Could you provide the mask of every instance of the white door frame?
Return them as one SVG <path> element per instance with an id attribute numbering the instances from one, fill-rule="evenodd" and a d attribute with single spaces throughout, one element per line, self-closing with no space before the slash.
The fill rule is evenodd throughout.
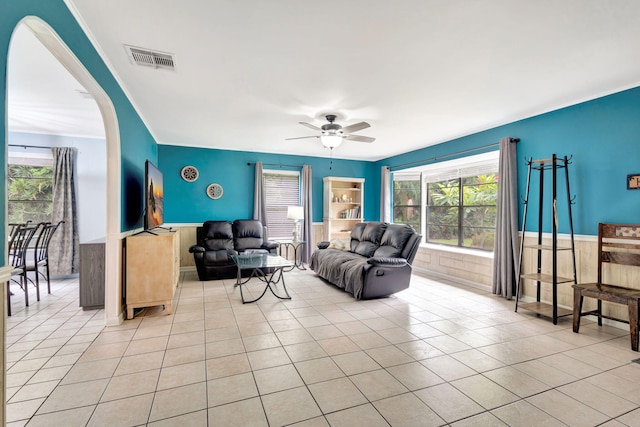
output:
<path id="1" fill-rule="evenodd" d="M 122 243 L 121 222 L 121 173 L 120 136 L 116 112 L 112 102 L 106 93 L 84 66 L 50 26 L 40 18 L 31 16 L 23 19 L 18 25 L 25 24 L 40 41 L 83 87 L 89 92 L 96 102 L 104 122 L 105 131 L 107 163 L 106 182 L 106 217 L 105 278 L 105 326 L 116 326 L 124 321 L 124 312 L 122 304 L 122 254 L 121 247 Z"/>

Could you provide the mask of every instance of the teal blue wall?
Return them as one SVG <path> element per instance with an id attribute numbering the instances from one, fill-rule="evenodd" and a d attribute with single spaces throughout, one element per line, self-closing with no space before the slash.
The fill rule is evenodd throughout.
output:
<path id="1" fill-rule="evenodd" d="M 572 157 L 569 167 L 569 178 L 572 197 L 576 198 L 573 207 L 574 232 L 578 234 L 597 235 L 597 222 L 640 223 L 640 190 L 626 190 L 626 178 L 629 173 L 640 173 L 640 88 L 635 88 L 498 127 L 434 146 L 386 159 L 377 164 L 392 166 L 392 170 L 403 169 L 395 166 L 421 159 L 428 159 L 498 142 L 501 137 L 509 136 L 522 139 L 517 145 L 519 197 L 523 201 L 526 188 L 526 158 L 540 159 L 549 158 L 553 154 Z M 558 181 L 559 232 L 569 233 L 567 213 L 566 182 L 562 175 Z M 537 230 L 537 212 L 539 193 L 539 186 L 532 181 L 540 175 L 533 174 L 531 187 L 527 230 Z M 545 200 L 543 231 L 551 232 L 550 188 L 545 186 L 544 192 Z M 550 173 L 544 176 L 548 185 L 550 179 Z M 492 147 L 472 153 L 498 149 Z"/>
<path id="2" fill-rule="evenodd" d="M 359 177 L 365 179 L 365 199 L 364 216 L 365 220 L 374 221 L 379 219 L 379 177 L 372 162 L 261 153 L 158 145 L 159 167 L 164 176 L 165 202 L 165 223 L 200 223 L 206 220 L 253 218 L 253 202 L 255 165 L 246 165 L 261 160 L 264 169 L 279 169 L 271 164 L 301 166 L 306 163 L 312 167 L 313 222 L 322 222 L 323 177 L 328 176 Z M 191 184 L 180 178 L 180 170 L 187 165 L 195 166 L 199 171 L 199 179 Z M 205 191 L 208 185 L 215 182 L 223 186 L 224 192 L 222 198 L 215 200 L 209 198 Z M 300 170 L 300 168 L 281 167 L 285 170 Z"/>
<path id="3" fill-rule="evenodd" d="M 117 115 L 121 147 L 122 171 L 122 207 L 121 218 L 123 231 L 135 228 L 139 222 L 142 203 L 142 187 L 145 158 L 157 160 L 157 146 L 154 139 L 107 68 L 62 0 L 0 0 L 0 94 L 2 101 L 0 105 L 0 134 L 3 138 L 0 147 L 3 157 L 6 150 L 6 101 L 7 97 L 6 84 L 8 50 L 13 30 L 23 18 L 30 16 L 38 17 L 48 24 L 71 50 L 111 99 Z M 0 200 L 6 200 L 5 188 L 6 181 L 0 187 Z M 6 178 L 5 162 L 1 162 L 2 176 Z M 4 210 L 0 210 L 0 222 L 5 224 Z M 0 233 L 4 235 L 4 227 Z"/>
<path id="4" fill-rule="evenodd" d="M 322 221 L 322 176 L 365 177 L 365 220 L 379 220 L 380 167 L 386 165 L 395 166 L 420 159 L 427 159 L 494 143 L 504 136 L 518 137 L 519 181 L 519 196 L 523 197 L 526 178 L 525 158 L 545 158 L 554 153 L 571 156 L 570 179 L 575 201 L 573 214 L 576 233 L 595 235 L 597 222 L 640 222 L 640 190 L 626 190 L 626 174 L 640 173 L 640 88 L 636 88 L 478 133 L 437 145 L 376 162 L 333 160 L 333 169 L 329 170 L 330 159 L 322 158 L 162 146 L 157 146 L 152 136 L 69 11 L 61 0 L 0 0 L 0 115 L 6 118 L 6 79 L 8 50 L 13 30 L 23 17 L 37 16 L 50 25 L 84 65 L 109 96 L 116 110 L 121 141 L 122 179 L 122 231 L 130 230 L 141 225 L 144 162 L 147 158 L 158 165 L 165 174 L 166 205 L 166 221 L 176 223 L 196 223 L 208 219 L 250 217 L 252 212 L 253 167 L 246 166 L 247 162 L 279 163 L 300 165 L 306 163 L 312 165 L 314 202 L 313 221 Z M 179 171 L 187 163 L 199 168 L 201 175 L 197 183 L 189 184 L 180 179 Z M 214 201 L 205 196 L 204 189 L 211 181 L 224 185 L 225 194 L 221 200 Z M 1 149 L 4 158 L 6 148 L 6 119 L 0 121 Z M 4 180 L 0 186 L 0 200 L 6 200 Z M 544 231 L 550 231 L 549 213 L 545 218 Z M 567 232 L 566 220 L 560 222 L 560 232 Z M 566 212 L 566 205 L 560 201 L 559 212 Z M 537 197 L 537 188 L 532 188 L 531 200 Z M 0 209 L 0 222 L 5 223 L 4 211 Z M 2 176 L 6 177 L 5 165 L 1 161 Z M 530 220 L 528 229 L 535 229 L 535 222 Z M 0 234 L 4 238 L 4 228 Z"/>
<path id="5" fill-rule="evenodd" d="M 299 165 L 307 163 L 313 167 L 314 221 L 322 221 L 322 177 L 330 175 L 365 177 L 365 220 L 379 220 L 380 183 L 380 168 L 386 164 L 396 171 L 409 166 L 402 166 L 410 162 L 412 166 L 440 161 L 499 149 L 496 144 L 502 137 L 509 136 L 520 138 L 517 148 L 519 199 L 524 201 L 527 173 L 526 160 L 547 158 L 554 154 L 570 157 L 569 176 L 575 234 L 597 235 L 597 222 L 640 223 L 640 190 L 626 190 L 626 175 L 640 171 L 640 89 L 635 88 L 505 125 L 433 146 L 374 162 L 333 160 L 333 171 L 328 170 L 329 159 L 257 153 L 159 146 L 160 167 L 170 178 L 165 178 L 167 195 L 167 222 L 184 223 L 200 222 L 206 219 L 225 219 L 252 216 L 253 167 L 246 166 L 247 162 L 277 163 Z M 566 182 L 562 169 L 558 176 L 558 200 L 559 232 L 569 233 Z M 529 196 L 530 206 L 526 230 L 537 231 L 539 190 L 538 175 L 534 173 Z M 543 231 L 551 232 L 550 173 L 546 173 L 545 180 L 543 215 Z M 179 170 L 188 163 L 198 167 L 201 173 L 200 179 L 193 185 L 179 179 Z M 209 200 L 203 191 L 210 182 L 219 182 L 225 189 L 225 196 L 218 201 Z M 521 225 L 523 207 L 521 203 L 520 209 Z"/>

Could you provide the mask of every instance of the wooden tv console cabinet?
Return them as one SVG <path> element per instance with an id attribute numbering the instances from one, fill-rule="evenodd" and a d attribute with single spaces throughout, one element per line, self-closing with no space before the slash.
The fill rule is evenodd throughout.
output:
<path id="1" fill-rule="evenodd" d="M 179 230 L 170 231 L 162 229 L 152 229 L 153 234 L 146 232 L 126 237 L 126 286 L 125 290 L 126 300 L 127 318 L 132 320 L 136 308 L 164 305 L 168 314 L 172 314 L 172 304 L 175 291 L 178 282 L 180 269 L 180 234 Z"/>

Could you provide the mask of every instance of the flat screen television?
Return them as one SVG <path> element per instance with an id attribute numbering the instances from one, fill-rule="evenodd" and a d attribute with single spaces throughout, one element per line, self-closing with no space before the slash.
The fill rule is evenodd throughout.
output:
<path id="1" fill-rule="evenodd" d="M 161 226 L 164 222 L 164 204 L 163 173 L 148 160 L 145 162 L 145 204 L 144 229 L 147 230 Z"/>

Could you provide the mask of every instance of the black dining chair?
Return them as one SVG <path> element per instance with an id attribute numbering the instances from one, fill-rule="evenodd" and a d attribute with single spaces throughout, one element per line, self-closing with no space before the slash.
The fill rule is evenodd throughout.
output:
<path id="1" fill-rule="evenodd" d="M 58 224 L 44 223 L 39 224 L 41 229 L 36 240 L 35 246 L 33 249 L 33 254 L 30 253 L 26 264 L 26 269 L 29 273 L 31 271 L 35 273 L 35 284 L 38 302 L 40 300 L 39 285 L 39 277 L 41 276 L 47 280 L 47 290 L 50 295 L 51 291 L 50 289 L 49 256 L 49 246 L 52 236 L 58 228 L 64 221 L 60 221 Z"/>
<path id="2" fill-rule="evenodd" d="M 8 250 L 9 252 L 8 257 L 11 258 L 12 245 L 11 243 L 17 231 L 22 227 L 28 226 L 28 225 L 33 221 L 29 220 L 23 223 L 10 223 L 8 224 L 9 228 L 9 230 L 7 234 L 9 244 L 8 246 Z"/>
<path id="3" fill-rule="evenodd" d="M 28 283 L 26 263 L 27 263 L 27 252 L 32 239 L 40 225 L 34 226 L 19 226 L 11 239 L 8 252 L 10 263 L 13 269 L 11 273 L 11 280 L 7 281 L 7 302 L 8 306 L 7 313 L 11 317 L 11 303 L 10 299 L 11 295 L 10 287 L 11 281 L 19 284 L 25 294 L 25 305 L 29 307 L 28 290 Z M 17 275 L 19 279 L 14 279 Z"/>
<path id="4" fill-rule="evenodd" d="M 8 241 L 10 242 L 14 235 L 18 230 L 21 227 L 27 226 L 33 221 L 29 220 L 24 223 L 9 223 L 9 230 L 8 237 L 9 235 Z"/>

